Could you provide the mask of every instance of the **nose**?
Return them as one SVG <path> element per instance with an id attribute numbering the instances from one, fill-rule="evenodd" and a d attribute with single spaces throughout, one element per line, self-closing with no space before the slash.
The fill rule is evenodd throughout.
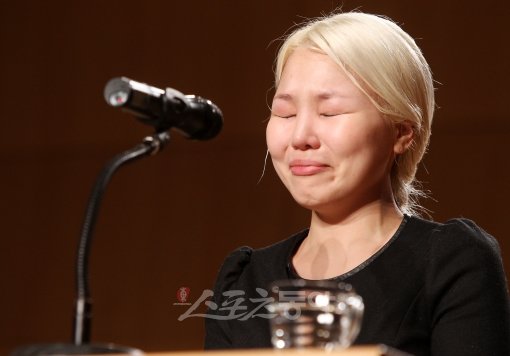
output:
<path id="1" fill-rule="evenodd" d="M 294 125 L 292 134 L 291 143 L 292 147 L 297 150 L 303 150 L 316 149 L 320 147 L 320 142 L 319 138 L 317 134 L 316 125 L 316 121 L 312 113 L 305 113 L 296 115 L 294 121 Z"/>

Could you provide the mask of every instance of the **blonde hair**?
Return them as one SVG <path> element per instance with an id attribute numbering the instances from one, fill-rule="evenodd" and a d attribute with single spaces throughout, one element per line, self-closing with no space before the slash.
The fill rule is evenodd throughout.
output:
<path id="1" fill-rule="evenodd" d="M 425 153 L 429 140 L 434 109 L 434 90 L 431 72 L 427 62 L 413 39 L 397 25 L 389 19 L 365 13 L 353 12 L 336 14 L 312 20 L 289 35 L 281 47 L 276 60 L 275 83 L 277 87 L 286 61 L 296 48 L 308 48 L 325 53 L 344 70 L 356 86 L 362 90 L 382 114 L 396 124 L 405 121 L 412 123 L 414 134 L 412 145 L 405 152 L 397 157 L 391 172 L 391 180 L 393 195 L 399 209 L 408 214 L 416 214 L 420 208 L 417 201 L 418 197 L 425 194 L 416 187 L 415 176 L 418 164 Z"/>

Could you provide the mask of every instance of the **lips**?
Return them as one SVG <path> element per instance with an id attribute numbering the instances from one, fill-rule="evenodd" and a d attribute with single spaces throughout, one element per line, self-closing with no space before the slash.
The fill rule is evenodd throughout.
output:
<path id="1" fill-rule="evenodd" d="M 298 176 L 309 176 L 313 175 L 318 174 L 326 170 L 329 166 L 326 164 L 317 161 L 309 160 L 292 160 L 289 165 L 289 167 L 293 175 Z"/>

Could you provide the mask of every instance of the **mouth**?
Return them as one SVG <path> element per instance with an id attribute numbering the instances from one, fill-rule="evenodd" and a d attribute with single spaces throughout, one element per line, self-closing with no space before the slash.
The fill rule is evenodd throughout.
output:
<path id="1" fill-rule="evenodd" d="M 307 160 L 294 160 L 289 163 L 289 168 L 293 175 L 298 176 L 309 176 L 313 175 L 318 174 L 326 170 L 329 166 L 326 164 L 317 161 Z"/>

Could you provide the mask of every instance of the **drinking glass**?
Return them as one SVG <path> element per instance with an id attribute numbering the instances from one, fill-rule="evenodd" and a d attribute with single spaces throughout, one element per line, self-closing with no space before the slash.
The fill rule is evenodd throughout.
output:
<path id="1" fill-rule="evenodd" d="M 291 348 L 318 347 L 328 349 L 340 349 L 349 347 L 357 336 L 361 327 L 364 305 L 361 297 L 356 294 L 352 286 L 347 283 L 328 281 L 292 280 L 281 280 L 271 284 L 270 289 L 272 301 L 267 307 L 271 314 L 270 322 L 273 346 L 277 349 Z"/>

